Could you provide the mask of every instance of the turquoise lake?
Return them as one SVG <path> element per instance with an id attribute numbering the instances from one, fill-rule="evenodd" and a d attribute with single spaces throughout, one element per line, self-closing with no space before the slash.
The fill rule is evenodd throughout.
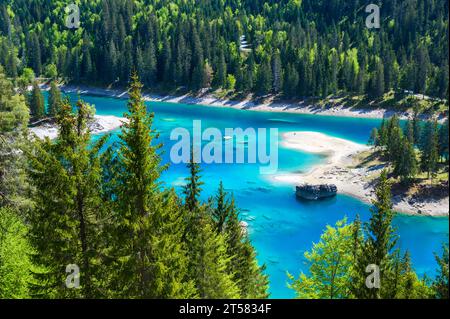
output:
<path id="1" fill-rule="evenodd" d="M 258 253 L 258 262 L 267 264 L 267 273 L 270 278 L 270 286 L 271 298 L 294 298 L 294 292 L 287 288 L 287 271 L 297 277 L 302 271 L 306 272 L 308 267 L 303 256 L 306 250 L 310 250 L 313 242 L 319 241 L 321 234 L 327 225 L 332 225 L 346 216 L 351 222 L 358 213 L 364 222 L 370 217 L 369 206 L 348 196 L 340 195 L 333 199 L 317 202 L 305 202 L 295 199 L 295 187 L 271 181 L 270 176 L 260 175 L 258 164 L 213 164 L 202 165 L 203 189 L 203 200 L 214 195 L 221 180 L 227 190 L 233 193 L 241 210 L 241 218 L 249 224 L 250 237 Z M 159 141 L 164 143 L 162 158 L 164 163 L 169 163 L 170 148 L 176 142 L 170 140 L 170 131 L 180 126 L 191 130 L 193 120 L 202 120 L 202 128 L 215 127 L 223 132 L 225 128 L 278 128 L 280 134 L 290 131 L 315 131 L 365 144 L 372 128 L 379 126 L 381 120 L 251 111 L 193 105 L 147 102 L 150 111 L 155 112 L 154 128 L 161 133 Z M 421 275 L 434 276 L 436 265 L 433 252 L 441 253 L 441 245 L 449 240 L 449 219 L 445 218 L 397 215 L 394 222 L 399 234 L 399 247 L 410 252 L 415 270 Z M 320 156 L 300 152 L 283 148 L 280 144 L 279 155 L 279 170 L 284 172 L 303 171 L 321 163 L 324 159 Z M 95 105 L 98 115 L 109 115 L 122 116 L 126 109 L 126 100 L 86 95 L 82 95 L 82 100 Z M 168 187 L 173 187 L 180 193 L 188 172 L 184 164 L 175 165 L 171 164 L 169 170 L 163 174 L 162 179 Z M 110 143 L 118 140 L 117 131 L 112 133 Z M 71 100 L 76 102 L 77 96 L 70 94 Z"/>

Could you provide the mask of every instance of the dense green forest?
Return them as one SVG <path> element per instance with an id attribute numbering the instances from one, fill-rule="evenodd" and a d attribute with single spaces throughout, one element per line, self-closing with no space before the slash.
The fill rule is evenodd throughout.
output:
<path id="1" fill-rule="evenodd" d="M 399 178 L 402 184 L 407 186 L 412 184 L 420 174 L 426 174 L 427 179 L 431 181 L 435 180 L 439 183 L 443 181 L 448 186 L 449 143 L 449 126 L 448 119 L 440 126 L 436 120 L 423 122 L 419 120 L 418 113 L 415 113 L 412 119 L 407 120 L 403 128 L 397 115 L 395 115 L 391 118 L 383 120 L 379 129 L 375 128 L 372 130 L 369 142 L 382 156 L 386 160 L 391 163 L 393 177 Z"/>
<path id="2" fill-rule="evenodd" d="M 135 74 L 130 83 L 127 122 L 122 128 L 119 142 L 104 149 L 108 134 L 92 143 L 87 123 L 92 115 L 92 107 L 79 100 L 75 108 L 53 88 L 48 102 L 59 129 L 58 137 L 54 141 L 31 138 L 27 128 L 30 112 L 23 94 L 13 91 L 13 86 L 0 68 L 0 298 L 267 298 L 269 285 L 264 266 L 258 264 L 255 251 L 239 219 L 239 211 L 231 195 L 226 193 L 221 182 L 216 195 L 204 203 L 199 201 L 203 183 L 199 164 L 194 162 L 192 153 L 183 198 L 160 182 L 159 175 L 166 167 L 160 164 L 158 136 L 152 126 L 153 114 L 148 112 L 141 96 L 142 85 Z M 397 235 L 391 221 L 395 214 L 392 208 L 390 184 L 384 171 L 379 180 L 370 220 L 363 224 L 357 219 L 349 225 L 345 219 L 334 227 L 328 226 L 320 240 L 305 256 L 311 265 L 308 274 L 302 274 L 297 280 L 290 274 L 291 286 L 300 298 L 448 298 L 448 246 L 443 246 L 443 256 L 437 256 L 437 278 L 419 278 L 413 270 L 408 252 L 402 252 L 396 247 Z M 382 289 L 366 289 L 366 266 L 372 263 L 380 266 Z M 70 277 L 73 270 L 80 271 L 79 277 Z M 78 289 L 69 289 L 76 281 L 80 280 Z"/>
<path id="3" fill-rule="evenodd" d="M 347 93 L 377 98 L 390 91 L 401 92 L 407 91 L 447 99 L 449 75 L 448 50 L 448 0 L 372 1 L 381 7 L 381 29 L 368 29 L 365 24 L 367 3 L 360 0 L 347 1 L 341 0 L 155 0 L 79 0 L 82 26 L 78 29 L 68 29 L 65 25 L 65 1 L 51 0 L 3 0 L 0 5 L 0 64 L 5 65 L 9 77 L 15 77 L 28 67 L 36 74 L 52 78 L 58 76 L 72 82 L 103 85 L 126 85 L 131 71 L 135 67 L 146 88 L 172 89 L 181 87 L 193 91 L 211 87 L 244 93 L 275 94 L 287 97 L 325 97 L 330 94 Z M 241 48 L 242 35 L 249 46 Z"/>
<path id="4" fill-rule="evenodd" d="M 154 140 L 157 136 L 152 128 L 153 114 L 148 113 L 141 96 L 141 85 L 135 76 L 131 85 L 127 116 L 128 122 L 123 126 L 119 143 L 101 151 L 107 139 L 107 135 L 92 145 L 87 123 L 91 107 L 78 100 L 75 113 L 68 99 L 58 102 L 56 121 L 60 133 L 55 141 L 30 139 L 27 130 L 29 112 L 23 96 L 15 92 L 0 66 L 0 298 L 268 298 L 268 278 L 256 260 L 256 254 L 239 220 L 239 212 L 231 195 L 226 193 L 222 184 L 218 185 L 217 195 L 206 203 L 199 202 L 202 183 L 198 163 L 189 163 L 190 173 L 185 188 L 185 199 L 178 197 L 173 189 L 166 188 L 158 179 L 165 167 L 160 165 L 159 146 Z M 71 265 L 77 265 L 80 271 L 80 289 L 67 289 L 65 282 Z"/>

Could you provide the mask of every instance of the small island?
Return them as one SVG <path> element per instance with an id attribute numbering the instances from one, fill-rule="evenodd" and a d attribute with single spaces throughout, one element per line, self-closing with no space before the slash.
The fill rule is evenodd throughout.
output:
<path id="1" fill-rule="evenodd" d="M 296 196 L 299 198 L 309 200 L 318 200 L 332 197 L 336 196 L 337 192 L 337 186 L 333 184 L 327 185 L 329 184 L 313 185 L 303 184 L 305 185 L 296 186 Z"/>

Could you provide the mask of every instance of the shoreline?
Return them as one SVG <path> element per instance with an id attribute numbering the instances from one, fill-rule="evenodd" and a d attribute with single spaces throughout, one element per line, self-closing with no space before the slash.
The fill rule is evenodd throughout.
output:
<path id="1" fill-rule="evenodd" d="M 326 163 L 313 166 L 307 173 L 294 173 L 280 174 L 270 177 L 274 181 L 293 185 L 306 184 L 335 184 L 338 189 L 338 193 L 345 194 L 358 199 L 366 203 L 370 204 L 375 197 L 374 190 L 375 185 L 371 177 L 378 176 L 385 166 L 354 168 L 352 166 L 356 155 L 369 149 L 369 147 L 364 145 L 355 143 L 347 140 L 330 136 L 316 132 L 291 132 L 283 134 L 283 144 L 286 147 L 309 153 L 326 155 Z M 393 196 L 394 210 L 399 213 L 409 215 L 420 216 L 449 217 L 448 207 L 449 199 L 448 197 L 438 201 L 413 202 L 406 196 Z"/>
<path id="2" fill-rule="evenodd" d="M 384 167 L 356 168 L 351 167 L 354 161 L 354 157 L 360 153 L 369 149 L 368 146 L 314 132 L 291 132 L 284 134 L 282 143 L 285 147 L 292 148 L 309 153 L 321 154 L 326 156 L 326 163 L 312 167 L 309 172 L 300 174 L 296 173 L 279 174 L 271 177 L 272 180 L 293 185 L 297 185 L 301 182 L 312 184 L 332 183 L 337 185 L 339 193 L 345 194 L 370 204 L 374 196 L 374 184 L 370 177 L 378 176 Z M 210 96 L 199 98 L 188 94 L 181 96 L 165 96 L 154 94 L 143 93 L 144 101 L 191 104 L 195 104 L 210 107 L 222 107 L 255 111 L 307 114 L 326 116 L 335 116 L 361 118 L 381 118 L 394 114 L 395 112 L 377 109 L 372 111 L 357 110 L 334 107 L 329 109 L 317 111 L 310 106 L 297 109 L 283 109 L 282 105 L 257 104 L 249 100 L 240 102 L 214 98 Z M 448 207 L 448 197 L 438 202 L 412 202 L 407 196 L 398 196 L 393 197 L 394 210 L 403 214 L 419 216 L 449 216 L 449 212 L 441 207 Z M 87 94 L 122 99 L 128 99 L 128 94 L 126 90 L 108 89 L 85 86 L 62 86 L 61 90 L 65 93 Z M 92 134 L 98 134 L 114 130 L 123 124 L 123 118 L 112 116 L 95 116 L 99 118 L 113 118 L 116 124 Z M 405 113 L 399 118 L 408 118 Z M 120 120 L 120 125 L 116 123 Z"/>
<path id="3" fill-rule="evenodd" d="M 408 112 L 398 112 L 390 110 L 380 109 L 372 109 L 374 110 L 347 108 L 340 106 L 335 106 L 328 108 L 323 108 L 309 104 L 304 101 L 290 102 L 277 101 L 262 103 L 257 102 L 251 99 L 237 100 L 223 99 L 215 97 L 211 94 L 207 94 L 203 96 L 199 97 L 188 94 L 178 96 L 172 95 L 163 95 L 143 92 L 143 97 L 146 102 L 162 102 L 184 104 L 193 104 L 211 107 L 221 107 L 252 111 L 300 114 L 305 114 L 323 116 L 333 116 L 372 119 L 380 119 L 397 114 L 400 119 L 408 119 L 412 114 Z M 128 95 L 127 90 L 121 89 L 113 89 L 99 88 L 81 85 L 62 85 L 61 90 L 65 93 L 73 93 L 94 95 L 122 99 L 127 99 Z M 439 119 L 440 122 L 445 119 Z"/>
<path id="4" fill-rule="evenodd" d="M 88 127 L 92 135 L 96 135 L 113 131 L 119 128 L 124 124 L 126 120 L 125 118 L 108 115 L 95 115 L 92 122 L 88 123 Z M 58 134 L 58 130 L 55 124 L 46 123 L 42 125 L 34 127 L 29 128 L 30 132 L 40 139 L 48 138 L 52 140 L 56 138 Z"/>

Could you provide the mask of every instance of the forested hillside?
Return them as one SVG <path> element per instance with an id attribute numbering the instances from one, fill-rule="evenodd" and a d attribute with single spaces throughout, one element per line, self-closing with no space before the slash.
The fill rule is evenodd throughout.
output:
<path id="1" fill-rule="evenodd" d="M 78 0 L 81 13 L 81 29 L 68 29 L 65 25 L 65 1 L 53 0 L 4 0 L 0 5 L 0 64 L 4 65 L 10 77 L 20 75 L 25 67 L 31 67 L 37 75 L 52 77 L 59 76 L 75 83 L 126 85 L 132 68 L 136 68 L 146 87 L 170 89 L 182 87 L 194 91 L 210 87 L 245 93 L 280 94 L 285 97 L 325 96 L 338 93 L 364 94 L 376 98 L 391 90 L 402 91 L 406 90 L 442 98 L 448 96 L 448 1 L 442 0 L 374 1 L 381 6 L 381 29 L 369 29 L 365 26 L 367 1 L 321 0 L 116 0 Z M 245 41 L 249 45 L 241 47 L 241 41 Z"/>

